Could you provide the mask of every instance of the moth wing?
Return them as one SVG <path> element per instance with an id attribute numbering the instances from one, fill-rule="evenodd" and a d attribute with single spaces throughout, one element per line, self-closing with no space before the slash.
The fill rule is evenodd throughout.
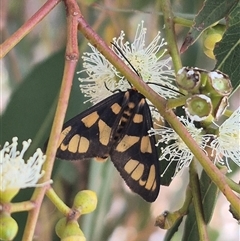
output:
<path id="1" fill-rule="evenodd" d="M 109 151 L 111 148 L 111 142 L 112 130 L 116 124 L 119 117 L 118 112 L 120 112 L 121 106 L 124 96 L 124 92 L 119 92 L 105 99 L 76 116 L 71 119 L 64 124 L 59 140 L 58 145 L 56 156 L 58 159 L 73 160 L 88 159 L 96 157 L 97 158 L 104 159 L 109 156 Z"/>
<path id="2" fill-rule="evenodd" d="M 140 195 L 144 199 L 149 202 L 153 202 L 157 197 L 159 192 L 160 186 L 160 173 L 158 155 L 157 151 L 155 137 L 148 135 L 148 130 L 153 126 L 152 119 L 148 104 L 147 105 L 146 101 L 144 97 L 138 104 L 136 109 L 133 112 L 131 118 L 133 120 L 129 120 L 128 124 L 122 133 L 124 134 L 117 144 L 115 142 L 110 154 L 111 159 L 117 169 L 118 170 L 128 186 L 135 192 Z"/>

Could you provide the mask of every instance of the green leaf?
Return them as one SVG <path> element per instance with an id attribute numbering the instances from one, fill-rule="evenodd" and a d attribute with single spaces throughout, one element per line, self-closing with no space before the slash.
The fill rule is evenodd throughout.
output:
<path id="1" fill-rule="evenodd" d="M 239 2 L 236 0 L 206 0 L 202 8 L 196 17 L 194 21 L 195 23 L 189 31 L 187 35 L 181 48 L 181 52 L 183 52 L 198 39 L 204 30 L 213 25 L 220 20 L 228 15 L 236 5 Z"/>
<path id="2" fill-rule="evenodd" d="M 218 196 L 219 192 L 219 190 L 217 187 L 208 176 L 204 170 L 203 169 L 202 174 L 200 180 L 200 186 L 202 202 L 204 214 L 205 222 L 208 223 L 210 222 Z M 193 206 L 192 203 L 189 209 L 189 212 L 186 219 L 183 236 L 182 240 L 187 241 L 192 241 L 199 240 L 198 227 L 197 227 L 195 211 Z"/>
<path id="3" fill-rule="evenodd" d="M 164 238 L 164 241 L 170 241 L 172 240 L 174 235 L 178 235 L 177 232 L 181 223 L 182 223 L 183 219 L 184 218 L 179 218 L 181 219 L 178 219 L 171 229 L 168 230 Z"/>
<path id="4" fill-rule="evenodd" d="M 55 111 L 56 104 L 62 78 L 64 65 L 65 55 L 64 50 L 55 54 L 48 59 L 37 65 L 33 70 L 21 83 L 12 95 L 9 103 L 3 115 L 0 119 L 1 128 L 0 131 L 1 141 L 0 145 L 4 144 L 6 141 L 11 142 L 12 137 L 17 136 L 20 144 L 24 140 L 32 139 L 33 141 L 29 149 L 30 156 L 38 147 L 42 147 L 49 135 L 52 122 Z M 72 116 L 81 112 L 83 108 L 87 108 L 83 104 L 83 97 L 79 88 L 79 82 L 76 75 L 74 80 L 69 106 L 68 115 Z"/>
<path id="5" fill-rule="evenodd" d="M 229 16 L 229 22 L 228 27 L 226 31 L 223 36 L 222 40 L 217 44 L 215 50 L 214 48 L 214 53 L 217 59 L 216 68 L 229 75 L 230 78 L 233 86 L 234 91 L 239 85 L 240 83 L 240 43 L 240 3 L 238 3 L 237 7 L 233 10 Z"/>

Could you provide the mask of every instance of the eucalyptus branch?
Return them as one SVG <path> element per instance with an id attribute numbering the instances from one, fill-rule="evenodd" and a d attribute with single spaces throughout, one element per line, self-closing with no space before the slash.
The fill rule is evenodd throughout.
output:
<path id="1" fill-rule="evenodd" d="M 201 196 L 199 180 L 196 168 L 195 160 L 193 160 L 190 165 L 189 171 L 190 173 L 190 184 L 193 197 L 193 203 L 195 211 L 197 224 L 198 228 L 199 237 L 200 241 L 209 241 L 206 224 L 204 220 L 204 214 L 201 200 L 202 200 Z"/>
<path id="2" fill-rule="evenodd" d="M 4 42 L 0 45 L 0 58 L 2 58 L 15 46 L 35 27 L 57 4 L 61 2 L 60 0 L 48 0 L 29 20 L 21 27 L 11 36 Z"/>
<path id="3" fill-rule="evenodd" d="M 179 52 L 177 45 L 176 38 L 174 22 L 174 17 L 173 13 L 171 9 L 171 5 L 169 0 L 164 0 L 160 1 L 161 5 L 160 4 L 163 14 L 164 22 L 165 24 L 166 40 L 168 44 L 169 52 L 172 58 L 175 71 L 176 72 L 183 67 L 182 66 L 182 65 L 180 57 Z"/>
<path id="4" fill-rule="evenodd" d="M 57 141 L 59 138 L 68 103 L 69 98 L 73 79 L 77 63 L 79 57 L 77 37 L 77 23 L 80 13 L 78 6 L 74 0 L 68 0 L 64 2 L 66 6 L 67 16 L 67 36 L 68 36 L 66 49 L 65 64 L 64 71 L 61 88 L 60 90 L 59 99 L 55 115 L 46 153 L 47 157 L 43 167 L 45 174 L 40 181 L 44 182 L 50 179 L 51 175 L 56 152 L 57 146 Z M 33 238 L 35 228 L 40 208 L 46 189 L 46 188 L 35 189 L 31 200 L 40 203 L 36 208 L 29 213 L 28 217 L 25 231 L 23 237 L 23 241 L 31 241 Z"/>

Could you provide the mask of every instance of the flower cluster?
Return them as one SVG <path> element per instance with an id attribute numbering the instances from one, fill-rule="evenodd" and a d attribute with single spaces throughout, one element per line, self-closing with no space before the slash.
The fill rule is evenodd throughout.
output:
<path id="1" fill-rule="evenodd" d="M 31 142 L 31 140 L 25 141 L 23 143 L 23 147 L 21 152 L 17 151 L 18 142 L 18 138 L 14 137 L 12 140 L 12 144 L 6 142 L 3 147 L 0 151 L 0 176 L 1 174 L 0 181 L 1 179 L 0 191 L 3 192 L 10 189 L 17 189 L 38 186 L 40 184 L 36 184 L 40 178 L 44 175 L 44 171 L 41 171 L 41 169 L 46 157 L 39 148 L 26 162 L 25 162 L 23 157 Z"/>
<path id="2" fill-rule="evenodd" d="M 159 31 L 156 36 L 148 46 L 145 46 L 145 37 L 148 30 L 142 24 L 138 26 L 133 43 L 124 42 L 125 33 L 122 31 L 119 37 L 113 39 L 113 44 L 112 49 L 131 69 L 130 62 L 131 64 L 144 81 L 158 84 L 156 85 L 151 85 L 155 91 L 159 93 L 162 96 L 168 98 L 175 97 L 179 94 L 173 90 L 179 90 L 173 84 L 173 80 L 175 83 L 175 77 L 174 72 L 171 68 L 171 58 L 162 58 L 167 51 L 164 47 L 166 43 L 163 38 L 162 39 Z M 91 45 L 90 45 L 92 52 L 88 53 L 84 53 L 83 59 L 84 63 L 83 64 L 84 69 L 78 73 L 84 74 L 83 73 L 87 74 L 87 78 L 78 78 L 82 83 L 80 87 L 82 91 L 89 100 L 95 104 L 110 95 L 116 89 L 124 91 L 131 87 L 126 79 L 113 65 L 109 63 L 101 53 Z M 120 49 L 121 53 L 116 49 Z M 125 60 L 129 60 L 129 63 Z"/>
<path id="3" fill-rule="evenodd" d="M 240 106 L 218 129 L 218 135 L 209 134 L 205 134 L 202 128 L 196 128 L 193 122 L 183 117 L 178 117 L 179 119 L 184 125 L 190 134 L 196 142 L 206 154 L 205 149 L 206 147 L 210 147 L 212 150 L 211 156 L 214 163 L 219 163 L 219 164 L 227 166 L 228 172 L 232 171 L 230 167 L 229 162 L 231 160 L 237 164 L 240 168 L 240 128 L 239 130 L 240 122 Z M 157 145 L 164 144 L 165 147 L 161 147 L 161 155 L 159 159 L 160 161 L 165 159 L 169 161 L 169 164 L 162 174 L 163 176 L 172 162 L 177 162 L 176 168 L 174 176 L 184 167 L 188 167 L 192 160 L 194 156 L 190 150 L 183 141 L 173 129 L 169 127 L 159 125 L 160 129 L 153 129 L 149 130 L 149 135 L 157 135 L 158 140 Z"/>
<path id="4" fill-rule="evenodd" d="M 218 136 L 211 142 L 212 154 L 215 158 L 215 163 L 219 163 L 228 167 L 230 173 L 231 169 L 229 165 L 229 160 L 231 160 L 237 164 L 240 168 L 240 107 L 238 107 L 238 109 L 219 127 L 218 132 Z"/>
<path id="5" fill-rule="evenodd" d="M 164 126 L 158 125 L 161 128 L 157 129 L 153 129 L 149 130 L 149 135 L 157 135 L 157 145 L 165 144 L 166 147 L 161 147 L 161 155 L 159 159 L 160 161 L 166 159 L 169 161 L 169 164 L 162 174 L 163 176 L 172 162 L 177 162 L 176 168 L 174 176 L 180 171 L 181 171 L 183 167 L 188 167 L 192 160 L 194 156 L 193 154 L 176 132 L 172 128 Z M 196 128 L 193 122 L 189 119 L 182 117 L 178 117 L 193 138 L 200 147 L 204 150 L 209 142 L 213 135 L 204 133 L 202 128 Z"/>

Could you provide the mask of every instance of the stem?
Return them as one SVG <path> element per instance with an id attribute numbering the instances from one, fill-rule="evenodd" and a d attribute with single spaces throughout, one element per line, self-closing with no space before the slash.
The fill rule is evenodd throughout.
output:
<path id="1" fill-rule="evenodd" d="M 51 188 L 47 190 L 46 194 L 48 197 L 61 213 L 65 216 L 67 216 L 71 211 L 71 210 L 59 197 L 56 193 L 53 188 Z"/>
<path id="2" fill-rule="evenodd" d="M 161 8 L 163 15 L 165 25 L 166 39 L 166 40 L 168 44 L 169 52 L 172 58 L 175 71 L 176 72 L 183 67 L 181 61 L 177 44 L 175 31 L 174 24 L 174 17 L 173 13 L 171 9 L 171 5 L 169 0 L 161 0 L 160 3 Z"/>
<path id="3" fill-rule="evenodd" d="M 190 188 L 189 185 L 186 189 L 185 199 L 183 205 L 178 211 L 182 216 L 187 214 L 189 207 L 192 201 L 192 193 Z"/>
<path id="4" fill-rule="evenodd" d="M 12 203 L 6 203 L 1 205 L 1 211 L 4 210 L 5 210 L 10 213 L 20 212 L 25 211 L 29 211 L 35 208 L 35 203 L 34 203 L 31 201 L 22 201 L 24 202 Z"/>
<path id="5" fill-rule="evenodd" d="M 186 102 L 186 99 L 190 97 L 187 96 L 182 96 L 184 97 L 179 97 L 175 99 L 168 99 L 167 102 L 167 107 L 168 109 L 172 109 L 180 106 L 184 106 Z"/>
<path id="6" fill-rule="evenodd" d="M 190 176 L 190 184 L 193 197 L 193 203 L 195 211 L 197 224 L 198 225 L 199 239 L 201 241 L 209 241 L 206 224 L 204 220 L 203 213 L 202 201 L 200 189 L 200 185 L 198 175 L 197 173 L 195 160 L 193 160 L 190 165 L 190 170 L 189 168 Z"/>
<path id="7" fill-rule="evenodd" d="M 173 212 L 167 212 L 167 214 L 166 216 L 166 212 L 165 212 L 157 217 L 156 219 L 155 226 L 158 226 L 163 229 L 170 229 L 175 225 L 178 220 L 188 213 L 189 207 L 192 201 L 192 193 L 190 187 L 188 186 L 186 190 L 186 193 L 184 202 L 181 208 Z"/>
<path id="8" fill-rule="evenodd" d="M 175 24 L 178 24 L 183 26 L 188 27 L 190 28 L 193 24 L 194 23 L 193 20 L 190 20 L 185 18 L 174 16 L 173 20 Z"/>
<path id="9" fill-rule="evenodd" d="M 42 19 L 61 1 L 59 0 L 48 0 L 29 20 L 21 27 L 11 36 L 4 42 L 0 45 L 0 59 L 4 57 L 8 52 L 26 36 Z"/>
<path id="10" fill-rule="evenodd" d="M 95 32 L 91 28 L 86 22 L 82 16 L 79 20 L 79 29 L 91 43 L 94 46 L 105 56 L 107 60 L 117 68 L 129 81 L 134 86 L 147 98 L 153 103 L 159 111 L 161 115 L 171 126 L 179 136 L 183 139 L 185 143 L 201 164 L 208 175 L 219 188 L 233 206 L 240 214 L 239 205 L 239 199 L 232 191 L 225 181 L 225 177 L 211 161 L 205 154 L 198 145 L 190 134 L 183 125 L 178 119 L 172 110 L 166 108 L 167 102 L 164 98 L 160 96 L 155 92 L 138 76 L 130 69 L 126 66 L 122 60 L 118 58 L 115 54 Z M 180 66 L 179 60 L 174 62 L 176 62 L 176 66 Z"/>
<path id="11" fill-rule="evenodd" d="M 226 181 L 228 185 L 229 185 L 231 189 L 240 194 L 240 187 L 239 183 L 234 182 L 234 181 L 226 176 L 225 177 Z"/>
<path id="12" fill-rule="evenodd" d="M 45 170 L 45 174 L 39 182 L 45 182 L 50 179 L 58 143 L 57 140 L 59 139 L 62 127 L 63 122 L 68 104 L 72 83 L 77 63 L 79 57 L 77 37 L 77 31 L 78 19 L 81 15 L 77 4 L 75 0 L 67 0 L 63 2 L 66 4 L 67 20 L 67 42 L 65 58 L 65 62 L 63 78 L 59 96 L 59 99 L 48 144 L 48 147 L 46 153 L 47 158 L 43 166 L 43 170 Z M 41 204 L 46 190 L 51 187 L 47 186 L 46 187 L 35 189 L 32 197 L 32 201 L 35 201 L 37 204 L 35 209 L 29 212 L 25 232 L 24 230 L 23 241 L 29 241 L 33 240 L 34 232 L 40 209 Z"/>

